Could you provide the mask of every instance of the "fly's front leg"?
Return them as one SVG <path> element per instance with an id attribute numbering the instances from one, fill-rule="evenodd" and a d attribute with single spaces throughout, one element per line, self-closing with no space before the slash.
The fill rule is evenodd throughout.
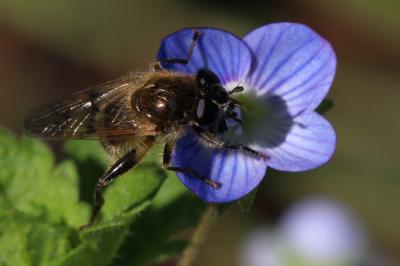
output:
<path id="1" fill-rule="evenodd" d="M 196 29 L 193 30 L 194 33 L 192 39 L 187 56 L 184 58 L 163 58 L 156 62 L 150 64 L 150 71 L 156 72 L 166 70 L 162 67 L 162 63 L 180 64 L 187 65 L 193 53 L 195 45 L 198 39 L 201 35 L 200 31 Z"/>
<path id="2" fill-rule="evenodd" d="M 242 150 L 254 155 L 264 160 L 268 160 L 269 158 L 268 156 L 261 152 L 253 149 L 247 146 L 240 144 L 228 144 L 217 138 L 212 134 L 208 132 L 201 127 L 196 125 L 191 126 L 197 134 L 205 141 L 213 146 L 217 148 L 220 148 L 234 150 Z"/>
<path id="3" fill-rule="evenodd" d="M 109 169 L 99 179 L 95 187 L 94 198 L 94 206 L 92 210 L 91 216 L 87 224 L 81 226 L 80 229 L 83 229 L 93 224 L 101 209 L 104 203 L 104 199 L 102 194 L 102 190 L 118 177 L 122 175 L 135 166 L 149 149 L 154 142 L 154 137 L 149 137 L 144 141 L 144 145 L 142 145 L 140 150 L 132 150 L 126 154 L 120 159 Z"/>
<path id="4" fill-rule="evenodd" d="M 193 53 L 195 45 L 198 39 L 201 35 L 201 31 L 194 29 L 193 32 L 193 34 L 191 42 L 187 56 L 184 58 L 164 58 L 159 60 L 160 63 L 170 63 L 187 65 Z"/>
<path id="5" fill-rule="evenodd" d="M 174 144 L 171 140 L 165 144 L 164 150 L 163 161 L 163 167 L 168 170 L 173 170 L 171 171 L 179 172 L 188 173 L 194 176 L 208 185 L 209 185 L 214 188 L 217 189 L 221 187 L 220 183 L 208 178 L 204 177 L 191 168 L 171 166 L 171 161 L 172 153 L 174 149 Z"/>

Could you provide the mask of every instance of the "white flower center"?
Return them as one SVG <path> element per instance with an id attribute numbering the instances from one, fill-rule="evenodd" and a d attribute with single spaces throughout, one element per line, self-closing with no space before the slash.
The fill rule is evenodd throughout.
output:
<path id="1" fill-rule="evenodd" d="M 227 126 L 228 124 L 228 131 L 223 136 L 224 141 L 231 143 L 238 143 L 246 145 L 260 144 L 264 142 L 264 138 L 274 126 L 275 122 L 271 110 L 263 97 L 247 93 L 242 93 L 232 96 L 241 103 L 242 107 L 238 107 L 235 110 L 238 115 L 238 119 L 242 120 L 242 126 L 232 119 L 228 119 Z"/>

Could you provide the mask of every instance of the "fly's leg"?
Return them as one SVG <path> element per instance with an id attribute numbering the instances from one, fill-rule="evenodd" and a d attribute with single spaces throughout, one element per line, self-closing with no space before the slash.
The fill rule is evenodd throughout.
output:
<path id="1" fill-rule="evenodd" d="M 165 144 L 163 158 L 163 167 L 168 170 L 173 170 L 171 171 L 179 172 L 188 173 L 194 176 L 208 185 L 209 185 L 214 188 L 217 189 L 221 187 L 220 183 L 208 178 L 204 177 L 191 168 L 185 167 L 179 167 L 171 166 L 171 156 L 174 149 L 174 144 L 171 140 Z"/>
<path id="2" fill-rule="evenodd" d="M 201 138 L 212 146 L 219 148 L 234 150 L 242 150 L 254 155 L 255 156 L 264 160 L 269 160 L 268 156 L 261 152 L 253 149 L 247 146 L 240 144 L 228 144 L 215 137 L 214 135 L 208 132 L 201 127 L 196 125 L 191 126 L 194 130 Z"/>
<path id="3" fill-rule="evenodd" d="M 243 125 L 243 121 L 242 120 L 238 118 L 238 114 L 234 111 L 232 111 L 229 115 L 225 116 L 225 119 L 229 119 L 229 118 L 233 120 L 239 124 L 241 126 Z"/>
<path id="4" fill-rule="evenodd" d="M 195 45 L 198 39 L 201 35 L 201 31 L 194 29 L 192 38 L 188 53 L 186 57 L 184 58 L 163 58 L 158 61 L 159 62 L 151 63 L 150 66 L 150 70 L 153 71 L 161 71 L 163 70 L 162 63 L 180 64 L 187 65 L 193 53 Z"/>
<path id="5" fill-rule="evenodd" d="M 148 137 L 144 142 L 145 145 L 142 145 L 142 149 L 138 150 L 132 150 L 126 154 L 120 159 L 109 169 L 100 177 L 95 187 L 94 198 L 94 206 L 92 210 L 91 216 L 87 224 L 81 226 L 80 229 L 87 228 L 93 224 L 101 209 L 104 203 L 104 199 L 102 194 L 102 190 L 118 177 L 122 175 L 136 165 L 149 149 L 154 142 L 154 137 Z"/>
<path id="6" fill-rule="evenodd" d="M 184 64 L 184 65 L 188 64 L 191 57 L 196 43 L 198 39 L 201 35 L 201 33 L 199 30 L 195 29 L 194 28 L 190 47 L 187 55 L 186 58 L 164 58 L 159 61 L 162 63 L 167 63 Z"/>
<path id="7" fill-rule="evenodd" d="M 85 228 L 93 224 L 98 214 L 104 203 L 104 199 L 102 194 L 102 190 L 110 184 L 115 179 L 129 170 L 138 162 L 137 157 L 136 150 L 131 150 L 133 151 L 128 152 L 125 156 L 120 159 L 108 170 L 105 173 L 102 177 L 100 177 L 95 187 L 94 198 L 94 206 L 92 210 L 91 216 L 87 224 L 81 226 L 80 229 Z"/>

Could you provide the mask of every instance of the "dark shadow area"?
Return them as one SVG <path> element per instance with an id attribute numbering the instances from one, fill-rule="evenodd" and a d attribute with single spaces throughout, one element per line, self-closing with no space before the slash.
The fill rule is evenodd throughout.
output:
<path id="1" fill-rule="evenodd" d="M 77 158 L 70 154 L 66 154 L 65 158 L 73 161 L 77 168 L 79 179 L 79 200 L 87 202 L 92 205 L 93 203 L 93 195 L 95 186 L 98 180 L 104 172 L 105 170 L 104 166 L 100 162 L 94 158 L 86 158 L 83 160 Z"/>
<path id="2" fill-rule="evenodd" d="M 113 260 L 112 265 L 124 266 L 133 265 L 144 265 L 150 261 L 155 261 L 154 254 L 161 256 L 163 254 L 173 253 L 180 254 L 187 242 L 182 239 L 169 239 L 171 235 L 175 235 L 181 232 L 182 228 L 189 228 L 195 226 L 202 213 L 205 204 L 187 192 L 166 206 L 160 209 L 156 209 L 152 206 L 130 226 L 129 231 L 132 233 L 126 239 L 120 250 L 123 255 Z"/>

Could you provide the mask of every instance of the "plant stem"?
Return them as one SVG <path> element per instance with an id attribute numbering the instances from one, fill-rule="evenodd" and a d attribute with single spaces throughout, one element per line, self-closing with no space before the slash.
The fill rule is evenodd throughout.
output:
<path id="1" fill-rule="evenodd" d="M 218 214 L 218 210 L 215 204 L 208 204 L 194 233 L 192 237 L 191 241 L 189 245 L 185 250 L 177 265 L 180 266 L 192 266 L 198 254 L 201 247 L 204 243 L 208 235 L 209 231 L 211 227 L 217 219 Z"/>

